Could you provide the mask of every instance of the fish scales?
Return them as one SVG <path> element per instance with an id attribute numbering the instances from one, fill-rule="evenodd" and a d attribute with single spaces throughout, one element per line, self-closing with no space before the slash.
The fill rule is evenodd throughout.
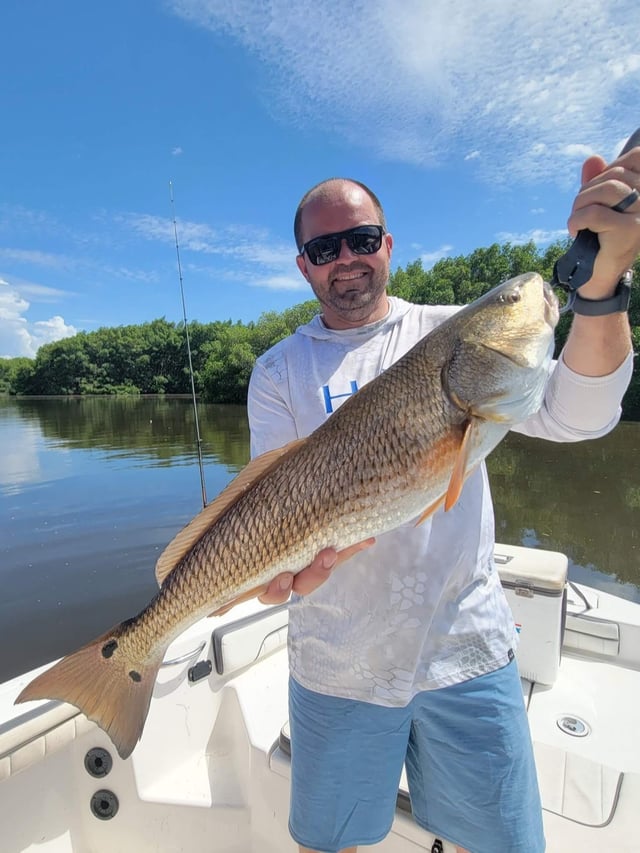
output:
<path id="1" fill-rule="evenodd" d="M 73 703 L 108 732 L 122 757 L 128 756 L 141 736 L 158 667 L 169 643 L 191 623 L 260 590 L 281 571 L 299 572 L 326 545 L 341 549 L 420 517 L 421 521 L 444 503 L 445 511 L 456 502 L 466 478 L 514 424 L 532 414 L 541 403 L 558 313 L 556 300 L 537 274 L 525 274 L 501 285 L 451 317 L 415 345 L 406 355 L 349 399 L 309 437 L 251 462 L 218 498 L 173 539 L 158 562 L 159 592 L 143 611 L 67 657 L 29 684 L 17 701 L 52 697 Z"/>
<path id="2" fill-rule="evenodd" d="M 397 494 L 404 494 L 407 485 L 421 479 L 438 489 L 437 468 L 447 472 L 460 441 L 448 435 L 453 425 L 461 429 L 467 415 L 455 406 L 443 392 L 440 377 L 446 349 L 435 358 L 433 352 L 425 370 L 422 340 L 405 357 L 402 371 L 391 368 L 375 390 L 366 388 L 346 403 L 315 433 L 314 438 L 240 499 L 216 523 L 173 570 L 146 614 L 145 624 L 156 626 L 139 637 L 136 650 L 151 649 L 163 634 L 178 635 L 195 610 L 209 613 L 264 576 L 272 577 L 280 571 L 300 569 L 324 546 L 345 547 L 398 525 L 419 512 L 418 505 L 409 514 L 394 509 Z M 318 472 L 322 471 L 323 489 L 317 488 Z M 425 489 L 428 502 L 436 498 Z"/>

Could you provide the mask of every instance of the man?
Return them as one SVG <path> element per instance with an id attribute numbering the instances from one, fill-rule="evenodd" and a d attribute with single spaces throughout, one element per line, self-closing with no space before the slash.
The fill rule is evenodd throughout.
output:
<path id="1" fill-rule="evenodd" d="M 376 843 L 388 833 L 393 819 L 398 782 L 405 760 L 414 817 L 426 829 L 473 853 L 544 850 L 541 811 L 525 709 L 513 656 L 513 622 L 493 564 L 494 520 L 485 466 L 470 476 L 458 503 L 447 514 L 441 510 L 419 527 L 408 525 L 338 555 L 329 548 L 295 578 L 285 573 L 273 582 L 263 600 L 272 603 L 285 600 L 292 588 L 296 594 L 290 610 L 290 721 L 292 737 L 292 783 L 290 831 L 302 851 L 355 851 L 358 845 Z M 454 310 L 450 307 L 414 306 L 386 294 L 393 241 L 379 201 L 366 186 L 347 179 L 330 179 L 311 189 L 302 199 L 294 223 L 298 266 L 321 304 L 322 314 L 258 359 L 250 384 L 249 415 L 254 455 L 310 433 L 355 390 L 379 374 Z M 518 429 L 524 433 L 566 442 L 601 436 L 615 427 L 632 368 L 631 340 L 627 315 L 618 304 L 600 316 L 575 315 L 565 348 L 549 380 L 542 410 Z M 580 291 L 585 300 L 608 300 L 640 250 L 640 203 L 629 194 L 640 187 L 640 149 L 636 148 L 610 166 L 595 156 L 584 162 L 582 187 L 568 222 L 572 234 L 586 227 L 599 234 L 601 246 L 591 280 Z M 624 199 L 633 201 L 622 213 L 610 209 Z M 351 561 L 342 571 L 332 572 L 347 556 Z"/>

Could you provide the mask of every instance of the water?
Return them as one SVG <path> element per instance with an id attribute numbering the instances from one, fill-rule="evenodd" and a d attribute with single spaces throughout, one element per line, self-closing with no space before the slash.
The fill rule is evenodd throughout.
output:
<path id="1" fill-rule="evenodd" d="M 193 409 L 189 399 L 135 398 L 38 399 L 0 400 L 0 682 L 70 651 L 143 607 L 157 590 L 152 568 L 166 543 L 202 506 L 194 438 Z M 570 557 L 570 577 L 640 602 L 640 424 L 621 424 L 612 435 L 598 441 L 564 446 L 510 435 L 489 459 L 499 541 L 563 551 Z M 248 460 L 248 428 L 244 406 L 199 406 L 208 498 L 212 499 Z"/>

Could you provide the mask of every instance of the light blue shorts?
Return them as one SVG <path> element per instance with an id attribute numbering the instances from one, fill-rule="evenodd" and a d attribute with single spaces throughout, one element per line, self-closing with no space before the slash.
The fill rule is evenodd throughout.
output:
<path id="1" fill-rule="evenodd" d="M 289 695 L 292 763 L 292 787 L 289 829 L 296 843 L 314 850 L 333 853 L 346 847 L 378 843 L 389 833 L 393 821 L 402 766 L 405 761 L 414 820 L 425 829 L 474 853 L 539 853 L 545 849 L 540 801 L 530 736 L 519 676 L 514 662 L 496 671 L 450 687 L 420 693 L 405 708 L 393 708 L 327 696 L 307 690 L 291 678 Z"/>

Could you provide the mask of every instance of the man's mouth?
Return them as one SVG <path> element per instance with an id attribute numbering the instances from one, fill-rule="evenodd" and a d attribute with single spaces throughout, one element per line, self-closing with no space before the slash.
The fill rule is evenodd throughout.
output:
<path id="1" fill-rule="evenodd" d="M 358 271 L 354 271 L 347 273 L 343 273 L 339 274 L 334 277 L 334 282 L 344 282 L 355 281 L 361 278 L 366 276 L 367 272 L 360 270 Z"/>

